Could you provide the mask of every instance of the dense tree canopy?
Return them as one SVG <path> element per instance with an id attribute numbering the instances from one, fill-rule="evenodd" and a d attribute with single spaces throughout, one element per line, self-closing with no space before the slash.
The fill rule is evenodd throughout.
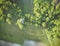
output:
<path id="1" fill-rule="evenodd" d="M 59 36 L 60 36 L 59 32 L 60 33 L 60 29 L 59 28 L 60 28 L 60 9 L 59 9 L 60 8 L 60 3 L 57 2 L 57 0 L 50 0 L 50 1 L 46 0 L 44 1 L 44 0 L 41 0 L 39 1 L 39 0 L 36 0 L 34 2 L 35 5 L 34 5 L 35 7 L 34 7 L 34 13 L 36 17 L 36 23 L 37 23 L 37 25 L 40 25 L 45 28 L 45 31 L 48 39 L 51 45 L 51 46 L 55 46 L 55 45 L 52 45 L 52 41 L 55 41 L 55 40 L 60 39 Z M 56 46 L 57 46 L 57 45 Z"/>

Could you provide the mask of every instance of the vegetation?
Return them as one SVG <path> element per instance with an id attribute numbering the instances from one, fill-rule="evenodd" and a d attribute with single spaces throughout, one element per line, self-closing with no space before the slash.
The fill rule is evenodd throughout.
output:
<path id="1" fill-rule="evenodd" d="M 16 26 L 17 27 L 19 27 L 21 32 L 23 32 L 24 36 L 23 34 L 23 39 L 28 39 L 35 40 L 39 41 L 43 39 L 40 39 L 41 35 L 42 37 L 44 36 L 45 36 L 45 39 L 43 40 L 47 40 L 47 38 L 50 44 L 50 46 L 59 46 L 60 44 L 60 28 L 59 30 L 60 26 L 60 11 L 59 7 L 60 9 L 60 4 L 58 0 L 34 0 L 33 2 L 34 8 L 33 9 L 33 13 L 31 14 L 32 13 L 28 13 L 24 14 L 26 13 L 23 14 L 24 10 L 20 7 L 22 6 L 19 6 L 17 2 L 14 0 L 15 1 L 11 0 L 6 1 L 8 0 L 1 0 L 0 3 L 0 18 L 1 32 L 3 28 L 5 30 L 3 27 L 6 27 L 9 25 L 9 27 L 10 29 L 7 30 L 7 28 L 6 29 L 7 31 L 10 30 L 8 31 L 12 30 L 10 31 L 14 31 L 13 28 L 11 28 L 12 26 L 14 27 L 14 30 Z M 20 22 L 21 19 L 24 19 L 24 23 Z M 43 36 L 41 34 L 43 31 L 44 33 L 43 32 L 44 35 Z M 33 29 L 36 29 L 34 30 L 31 30 L 33 26 Z M 5 23 L 5 26 L 2 24 Z M 31 28 L 30 30 L 27 29 Z M 16 28 L 17 30 L 19 28 Z M 21 36 L 20 38 L 22 39 Z M 30 25 L 31 27 L 29 27 Z M 45 30 L 42 30 L 43 29 Z M 24 37 L 25 36 L 27 37 Z M 37 37 L 39 38 L 36 38 Z"/>

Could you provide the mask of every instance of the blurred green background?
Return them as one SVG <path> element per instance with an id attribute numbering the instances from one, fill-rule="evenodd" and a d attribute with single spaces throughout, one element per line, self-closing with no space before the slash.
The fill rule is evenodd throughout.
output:
<path id="1" fill-rule="evenodd" d="M 52 46 L 59 46 L 60 44 L 60 28 L 59 30 L 60 26 L 60 0 L 0 0 L 0 39 L 3 40 L 12 42 L 16 43 L 23 44 L 24 40 L 31 40 L 43 42 L 47 43 L 47 46 L 49 45 Z"/>

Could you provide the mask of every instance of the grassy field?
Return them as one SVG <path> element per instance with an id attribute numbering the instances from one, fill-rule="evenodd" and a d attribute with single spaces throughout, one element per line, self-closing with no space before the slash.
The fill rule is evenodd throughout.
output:
<path id="1" fill-rule="evenodd" d="M 11 42 L 22 44 L 26 38 L 26 40 L 28 40 L 41 41 L 47 41 L 46 35 L 43 28 L 42 27 L 38 27 L 30 26 L 24 27 L 24 29 L 23 30 L 19 29 L 19 27 L 17 25 L 13 24 L 10 25 L 6 23 L 5 23 L 1 24 L 0 28 L 1 26 L 0 31 L 0 39 L 5 40 Z"/>

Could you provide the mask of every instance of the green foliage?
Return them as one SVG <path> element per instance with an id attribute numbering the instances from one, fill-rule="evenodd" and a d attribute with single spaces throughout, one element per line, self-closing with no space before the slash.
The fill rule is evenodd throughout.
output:
<path id="1" fill-rule="evenodd" d="M 55 39 L 58 39 L 58 37 L 60 32 L 59 32 L 60 30 L 59 29 L 60 27 L 59 26 L 60 26 L 60 21 L 59 18 L 60 18 L 60 13 L 59 12 L 60 12 L 59 6 L 60 7 L 60 3 L 58 3 L 57 5 L 55 5 L 57 2 L 56 0 L 48 1 L 47 0 L 44 1 L 44 0 L 43 1 L 41 0 L 40 2 L 39 0 L 34 0 L 34 13 L 37 18 L 40 17 L 39 20 L 40 20 L 40 23 L 38 25 L 42 26 L 43 27 L 46 28 L 45 34 L 46 33 L 48 40 L 50 42 L 51 46 L 54 46 L 52 42 L 55 41 Z M 59 33 L 56 32 L 59 32 Z M 39 16 L 37 17 L 37 16 Z M 38 21 L 38 20 L 37 20 Z M 58 34 L 58 35 L 57 35 Z M 57 45 L 58 46 L 58 45 Z"/>
<path id="2" fill-rule="evenodd" d="M 0 8 L 0 21 L 2 21 L 3 19 L 3 21 L 8 23 L 9 24 L 15 23 L 13 24 L 15 24 L 20 17 L 21 19 L 21 10 L 20 5 L 19 7 L 17 3 L 13 3 L 9 0 L 10 1 L 3 0 L 5 1 L 1 0 L 0 3 L 1 1 Z"/>
<path id="3" fill-rule="evenodd" d="M 60 3 L 57 3 L 57 0 L 34 0 L 33 4 L 34 6 L 33 10 L 33 14 L 27 13 L 25 14 L 24 12 L 24 15 L 22 10 L 24 9 L 21 10 L 20 5 L 19 7 L 17 3 L 13 3 L 10 1 L 8 1 L 4 0 L 6 1 L 1 0 L 0 3 L 1 7 L 0 5 L 0 21 L 3 21 L 8 23 L 9 24 L 17 24 L 18 25 L 20 29 L 25 29 L 23 27 L 27 26 L 31 26 L 40 27 L 40 26 L 45 29 L 44 33 L 45 32 L 49 42 L 51 45 L 52 46 L 56 46 L 54 45 L 55 43 L 54 41 L 57 41 L 57 43 L 60 43 L 58 40 L 60 37 L 60 28 L 59 30 L 60 26 Z M 24 20 L 24 24 L 21 23 L 20 20 L 22 18 L 26 19 Z M 36 34 L 31 34 L 33 38 L 33 36 Z M 55 45 L 57 46 L 59 46 L 59 45 Z M 29 32 L 28 30 L 27 32 Z M 39 35 L 38 33 L 37 35 Z M 3 5 L 2 6 L 2 4 L 3 4 Z M 53 44 L 53 43 L 54 43 L 54 44 Z"/>

